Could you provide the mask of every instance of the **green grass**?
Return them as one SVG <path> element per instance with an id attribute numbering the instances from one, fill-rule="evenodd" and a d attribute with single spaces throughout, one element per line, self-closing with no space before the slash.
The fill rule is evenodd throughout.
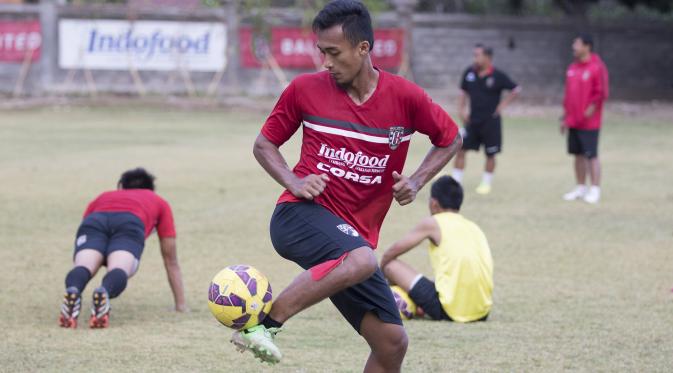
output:
<path id="1" fill-rule="evenodd" d="M 259 114 L 235 112 L 175 112 L 168 110 L 121 107 L 60 110 L 49 109 L 0 113 L 0 329 L 0 371 L 180 371 L 272 371 L 246 355 L 239 355 L 228 341 L 230 332 L 211 317 L 205 303 L 209 279 L 226 264 L 249 263 L 266 273 L 278 293 L 300 270 L 274 253 L 268 235 L 268 220 L 281 189 L 257 165 L 251 154 L 252 142 L 265 116 Z M 563 202 L 559 196 L 573 185 L 570 161 L 553 118 L 521 117 L 506 119 L 505 151 L 499 159 L 493 194 L 482 198 L 474 193 L 482 165 L 482 155 L 469 154 L 464 214 L 482 227 L 490 241 L 495 263 L 495 304 L 489 322 L 468 325 L 414 321 L 406 323 L 411 342 L 403 370 L 413 372 L 480 371 L 668 371 L 673 364 L 673 179 L 670 166 L 673 143 L 673 126 L 663 119 L 609 115 L 601 144 L 604 173 L 603 199 L 599 206 Z M 124 294 L 114 302 L 109 330 L 61 330 L 56 323 L 65 274 L 70 267 L 74 235 L 86 203 L 101 191 L 113 188 L 120 172 L 140 164 L 158 175 L 158 192 L 173 204 L 179 236 L 178 246 L 191 314 L 171 313 L 172 300 L 155 238 L 149 240 L 139 271 Z M 286 357 L 274 372 L 360 372 L 369 351 L 366 345 L 327 301 L 294 317 L 277 340 Z M 411 207 L 393 206 L 384 224 L 380 247 L 385 248 L 426 214 L 427 189 Z M 416 135 L 405 171 L 413 170 L 428 148 L 427 140 Z M 404 257 L 421 271 L 431 273 L 424 247 Z M 299 142 L 297 138 L 283 150 L 291 163 L 296 159 Z M 88 313 L 90 285 L 83 303 Z M 100 282 L 100 272 L 91 284 Z"/>

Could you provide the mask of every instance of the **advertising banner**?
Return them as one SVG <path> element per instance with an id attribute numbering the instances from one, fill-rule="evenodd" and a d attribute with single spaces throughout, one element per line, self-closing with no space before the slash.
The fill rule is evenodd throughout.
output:
<path id="1" fill-rule="evenodd" d="M 39 20 L 22 20 L 18 21 L 0 20 L 0 62 L 14 62 L 19 63 L 27 59 L 35 61 L 40 58 L 42 38 L 41 33 L 41 28 Z"/>
<path id="2" fill-rule="evenodd" d="M 239 31 L 241 54 L 241 66 L 248 68 L 260 68 L 270 53 L 281 68 L 308 69 L 314 69 L 320 66 L 321 61 L 319 52 L 316 46 L 316 36 L 312 31 L 297 27 L 272 27 L 269 39 L 254 34 L 251 27 L 242 27 Z M 399 67 L 401 63 L 404 37 L 404 29 L 388 28 L 386 29 L 375 29 L 374 34 L 374 46 L 371 53 L 374 65 L 386 69 L 391 69 Z"/>
<path id="3" fill-rule="evenodd" d="M 199 71 L 218 71 L 224 67 L 226 60 L 227 35 L 225 25 L 221 23 L 205 22 L 147 21 L 101 20 L 85 20 L 63 19 L 59 23 L 59 67 L 66 69 L 82 68 L 106 70 L 152 70 L 163 71 L 176 70 Z"/>

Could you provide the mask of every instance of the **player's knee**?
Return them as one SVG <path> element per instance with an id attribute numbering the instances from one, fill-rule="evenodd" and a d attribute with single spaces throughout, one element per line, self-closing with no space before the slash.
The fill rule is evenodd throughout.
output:
<path id="1" fill-rule="evenodd" d="M 353 283 L 359 283 L 369 278 L 376 272 L 378 264 L 375 256 L 370 248 L 366 247 L 362 247 L 352 251 L 349 255 L 347 261 L 349 266 L 350 278 Z"/>
<path id="2" fill-rule="evenodd" d="M 389 358 L 393 357 L 397 358 L 401 361 L 406 353 L 408 345 L 408 338 L 406 333 L 403 328 L 400 327 L 398 331 L 393 333 L 389 333 L 384 344 L 380 347 L 376 353 Z"/>

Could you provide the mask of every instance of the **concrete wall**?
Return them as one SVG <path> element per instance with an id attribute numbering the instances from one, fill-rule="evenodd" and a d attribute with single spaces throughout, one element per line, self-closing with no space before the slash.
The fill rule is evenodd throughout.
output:
<path id="1" fill-rule="evenodd" d="M 552 101 L 561 98 L 565 68 L 571 60 L 570 45 L 575 34 L 580 31 L 594 32 L 597 51 L 604 59 L 611 74 L 612 98 L 641 100 L 662 99 L 673 100 L 673 25 L 631 24 L 586 24 L 570 20 L 450 15 L 415 14 L 409 23 L 413 24 L 411 66 L 414 80 L 425 88 L 444 91 L 448 94 L 456 93 L 462 71 L 470 64 L 473 44 L 480 42 L 495 47 L 495 63 L 524 87 L 524 98 Z M 116 5 L 98 6 L 62 6 L 48 0 L 39 5 L 0 5 L 0 19 L 21 19 L 38 17 L 42 20 L 43 40 L 41 60 L 31 66 L 24 90 L 27 94 L 63 93 L 86 94 L 92 86 L 83 71 L 72 72 L 57 67 L 57 27 L 59 18 L 155 19 L 224 22 L 228 32 L 228 66 L 217 87 L 217 93 L 223 95 L 239 93 L 262 94 L 275 94 L 282 88 L 270 71 L 240 68 L 238 57 L 238 26 L 247 22 L 245 17 L 238 16 L 237 2 L 229 1 L 223 9 L 131 8 Z M 177 72 L 155 72 L 141 71 L 140 76 L 147 91 L 160 94 L 185 94 L 189 91 L 183 75 Z M 90 71 L 98 92 L 137 93 L 137 89 L 128 71 Z M 0 92 L 11 93 L 21 67 L 17 64 L 0 63 Z M 300 25 L 302 13 L 284 10 L 269 12 L 269 22 L 280 25 Z M 215 73 L 192 73 L 188 75 L 196 91 L 206 91 Z M 383 27 L 404 24 L 398 13 L 377 14 L 374 22 Z M 289 78 L 301 71 L 286 71 Z"/>
<path id="2" fill-rule="evenodd" d="M 524 95 L 530 98 L 556 99 L 562 95 L 565 69 L 572 59 L 571 42 L 578 32 L 590 32 L 594 35 L 596 52 L 603 58 L 610 72 L 612 97 L 619 99 L 673 99 L 673 70 L 669 67 L 673 61 L 673 26 L 637 24 L 587 24 L 570 20 L 560 21 L 496 17 L 470 17 L 450 15 L 415 15 L 414 21 L 412 65 L 415 79 L 423 87 L 438 89 L 457 89 L 461 74 L 470 63 L 473 44 L 483 43 L 495 48 L 495 65 L 501 68 L 524 87 Z"/>

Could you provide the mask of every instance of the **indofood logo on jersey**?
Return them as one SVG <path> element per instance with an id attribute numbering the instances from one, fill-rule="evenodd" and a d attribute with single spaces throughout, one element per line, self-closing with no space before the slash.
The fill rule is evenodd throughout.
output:
<path id="1" fill-rule="evenodd" d="M 329 164 L 319 162 L 317 168 L 322 171 L 333 175 L 342 178 L 363 184 L 382 184 L 382 174 L 386 168 L 390 155 L 382 157 L 368 156 L 361 151 L 353 152 L 343 148 L 335 149 L 325 144 L 321 144 L 318 155 L 326 159 Z"/>

